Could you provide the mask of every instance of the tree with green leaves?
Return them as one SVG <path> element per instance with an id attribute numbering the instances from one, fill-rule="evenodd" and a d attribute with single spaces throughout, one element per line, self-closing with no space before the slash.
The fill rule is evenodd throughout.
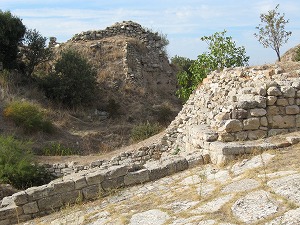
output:
<path id="1" fill-rule="evenodd" d="M 2 62 L 5 69 L 10 69 L 15 68 L 17 67 L 17 63 L 18 47 L 20 44 L 24 36 L 26 29 L 27 28 L 23 25 L 22 20 L 17 17 L 13 15 L 12 15 L 10 11 L 4 11 L 4 12 L 0 10 L 0 62 Z"/>
<path id="2" fill-rule="evenodd" d="M 248 65 L 249 58 L 246 54 L 245 47 L 237 47 L 235 42 L 232 39 L 232 37 L 226 37 L 226 30 L 221 32 L 217 32 L 210 36 L 205 36 L 200 39 L 208 44 L 208 51 L 198 56 L 197 58 L 188 69 L 189 73 L 178 73 L 178 83 L 180 87 L 178 91 L 180 97 L 184 102 L 188 99 L 190 95 L 197 87 L 209 73 L 215 70 L 223 70 L 224 68 L 235 67 L 243 66 Z"/>
<path id="3" fill-rule="evenodd" d="M 80 53 L 69 49 L 62 53 L 62 55 L 55 65 L 55 72 L 46 77 L 43 83 L 43 86 L 46 96 L 64 104 L 68 106 L 74 107 L 82 105 L 86 105 L 91 104 L 91 101 L 96 98 L 97 83 L 96 78 L 97 74 L 96 72 L 84 57 L 81 56 Z"/>
<path id="4" fill-rule="evenodd" d="M 51 51 L 50 49 L 46 47 L 46 42 L 47 38 L 42 36 L 36 29 L 30 30 L 32 29 L 30 29 L 26 31 L 23 43 L 24 44 L 22 53 L 24 54 L 24 60 L 26 67 L 27 76 L 30 78 L 31 77 L 34 70 L 37 65 L 50 59 L 51 55 Z"/>
<path id="5" fill-rule="evenodd" d="M 260 16 L 261 24 L 255 29 L 258 29 L 258 33 L 255 33 L 254 35 L 262 45 L 266 48 L 271 48 L 275 51 L 277 55 L 278 61 L 281 61 L 280 51 L 280 47 L 287 42 L 292 33 L 291 31 L 287 31 L 285 30 L 285 26 L 289 21 L 284 18 L 285 14 L 282 15 L 278 12 L 279 4 L 275 7 L 275 9 L 269 11 L 265 14 L 261 14 Z"/>

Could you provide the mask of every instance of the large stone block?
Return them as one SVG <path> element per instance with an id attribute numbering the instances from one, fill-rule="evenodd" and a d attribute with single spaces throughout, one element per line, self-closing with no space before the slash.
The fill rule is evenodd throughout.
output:
<path id="1" fill-rule="evenodd" d="M 263 108 L 254 108 L 256 109 L 251 109 L 250 111 L 250 115 L 254 117 L 259 117 L 263 116 L 267 114 L 267 111 Z"/>
<path id="2" fill-rule="evenodd" d="M 92 185 L 99 184 L 104 180 L 105 175 L 107 171 L 103 170 L 97 170 L 99 171 L 95 171 L 91 173 L 88 173 L 86 176 L 86 181 L 88 185 Z"/>
<path id="3" fill-rule="evenodd" d="M 300 112 L 299 107 L 300 106 L 294 105 L 289 105 L 291 106 L 286 106 L 285 111 L 286 109 L 286 114 L 290 115 L 294 115 L 299 113 Z"/>
<path id="4" fill-rule="evenodd" d="M 279 108 L 276 106 L 268 106 L 267 109 L 267 115 L 270 116 L 278 115 L 279 113 Z"/>
<path id="5" fill-rule="evenodd" d="M 63 180 L 63 181 L 52 183 L 50 183 L 53 188 L 53 190 L 55 194 L 62 193 L 75 190 L 75 185 L 73 181 L 71 180 Z"/>
<path id="6" fill-rule="evenodd" d="M 38 205 L 38 207 L 40 210 L 41 211 L 53 210 L 61 207 L 62 205 L 63 207 L 63 203 L 62 199 L 61 194 L 56 194 L 58 195 L 53 195 L 48 197 L 42 198 L 37 201 Z"/>
<path id="7" fill-rule="evenodd" d="M 30 202 L 39 199 L 49 196 L 53 194 L 53 187 L 50 185 L 41 185 L 43 186 L 34 187 L 26 189 L 25 192 L 26 192 L 28 196 L 28 201 Z"/>
<path id="8" fill-rule="evenodd" d="M 260 119 L 258 118 L 250 118 L 243 121 L 243 130 L 255 130 L 259 128 L 260 124 Z"/>
<path id="9" fill-rule="evenodd" d="M 281 87 L 281 91 L 284 97 L 289 97 L 287 98 L 295 97 L 296 93 L 295 89 L 293 87 L 283 86 Z"/>
<path id="10" fill-rule="evenodd" d="M 283 93 L 279 90 L 280 89 L 274 86 L 270 87 L 267 89 L 267 94 L 270 96 L 281 96 L 282 94 Z"/>
<path id="11" fill-rule="evenodd" d="M 296 127 L 296 117 L 292 115 L 283 116 L 279 115 L 274 115 L 276 116 L 268 116 L 268 121 L 271 128 L 277 128 L 281 129 L 288 128 L 292 128 Z"/>
<path id="12" fill-rule="evenodd" d="M 105 178 L 112 179 L 124 176 L 128 173 L 128 169 L 129 169 L 127 166 L 123 165 L 117 165 L 119 166 L 114 166 L 109 168 L 105 176 Z"/>
<path id="13" fill-rule="evenodd" d="M 168 171 L 166 166 L 162 166 L 160 162 L 158 161 L 151 161 L 153 162 L 148 162 L 144 165 L 145 167 L 149 172 L 149 177 L 150 181 L 156 180 L 166 176 L 168 175 Z"/>
<path id="14" fill-rule="evenodd" d="M 256 130 L 252 131 L 249 131 L 248 136 L 249 140 L 255 140 L 267 137 L 267 131 L 261 130 Z"/>
<path id="15" fill-rule="evenodd" d="M 125 183 L 124 185 L 124 176 L 120 176 L 122 177 L 118 177 L 110 179 L 105 179 L 101 184 L 102 187 L 105 191 L 114 190 L 119 188 L 124 187 Z"/>
<path id="16" fill-rule="evenodd" d="M 188 163 L 186 159 L 182 157 L 178 156 L 173 156 L 175 157 L 169 157 L 163 160 L 162 166 L 167 168 L 167 175 L 170 175 L 180 171 L 182 171 L 188 168 Z"/>
<path id="17" fill-rule="evenodd" d="M 219 128 L 219 131 L 226 131 L 228 133 L 232 133 L 241 131 L 243 129 L 243 125 L 242 124 L 239 120 L 235 119 L 233 119 L 225 121 L 224 125 Z"/>
<path id="18" fill-rule="evenodd" d="M 144 183 L 150 180 L 149 175 L 149 171 L 147 169 L 143 169 L 136 171 L 127 173 L 124 178 L 124 183 L 126 186 L 135 184 L 139 184 Z"/>
<path id="19" fill-rule="evenodd" d="M 267 105 L 270 106 L 274 105 L 277 100 L 277 97 L 275 96 L 267 96 Z"/>
<path id="20" fill-rule="evenodd" d="M 244 109 L 233 109 L 232 112 L 232 119 L 246 119 L 248 116 L 248 111 Z"/>
<path id="21" fill-rule="evenodd" d="M 23 205 L 23 208 L 24 214 L 31 214 L 39 212 L 39 208 L 38 207 L 37 202 L 33 201 L 35 202 L 26 203 L 28 204 Z"/>
<path id="22" fill-rule="evenodd" d="M 289 103 L 287 99 L 285 98 L 278 98 L 276 102 L 276 105 L 281 106 L 285 106 L 289 105 Z"/>
<path id="23" fill-rule="evenodd" d="M 97 184 L 86 187 L 82 189 L 83 198 L 87 200 L 89 200 L 97 198 L 101 196 L 101 195 L 104 191 L 101 186 L 102 185 L 95 185 Z"/>

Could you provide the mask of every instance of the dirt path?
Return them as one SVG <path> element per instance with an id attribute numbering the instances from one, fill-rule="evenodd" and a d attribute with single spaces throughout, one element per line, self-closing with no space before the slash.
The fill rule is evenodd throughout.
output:
<path id="1" fill-rule="evenodd" d="M 109 152 L 101 153 L 103 154 L 98 154 L 83 156 L 77 156 L 79 155 L 71 156 L 36 156 L 38 163 L 47 163 L 51 164 L 58 163 L 66 163 L 74 161 L 74 162 L 78 162 L 79 164 L 86 165 L 92 162 L 97 160 L 104 159 L 108 160 L 115 156 L 119 155 L 120 153 L 128 151 L 132 151 L 139 148 L 144 146 L 148 146 L 154 143 L 156 143 L 162 138 L 165 133 L 165 131 L 162 132 L 151 137 L 138 143 L 133 144 L 129 146 L 126 146 Z"/>

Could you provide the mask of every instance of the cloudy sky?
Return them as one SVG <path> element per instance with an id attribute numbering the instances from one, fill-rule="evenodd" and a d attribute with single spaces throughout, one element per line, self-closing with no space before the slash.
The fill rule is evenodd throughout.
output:
<path id="1" fill-rule="evenodd" d="M 256 31 L 255 27 L 260 23 L 259 15 L 273 9 L 279 4 L 279 12 L 285 13 L 285 18 L 290 20 L 285 30 L 293 32 L 289 42 L 282 47 L 282 53 L 300 43 L 300 0 L 294 0 L 208 0 L 126 0 L 25 0 L 0 0 L 0 9 L 3 11 L 9 10 L 15 15 L 21 18 L 26 26 L 31 29 L 36 28 L 44 37 L 56 36 L 59 42 L 64 42 L 71 38 L 74 34 L 89 30 L 99 30 L 118 22 L 126 20 L 131 20 L 139 23 L 143 26 L 167 35 L 170 42 L 168 49 L 168 53 L 170 57 L 177 55 L 187 57 L 192 59 L 196 59 L 198 55 L 206 51 L 206 44 L 200 40 L 200 37 L 209 35 L 226 29 L 228 33 L 236 41 L 238 46 L 245 46 L 247 53 L 250 57 L 250 64 L 253 65 L 275 62 L 277 56 L 273 50 L 264 48 L 258 42 L 253 35 Z"/>

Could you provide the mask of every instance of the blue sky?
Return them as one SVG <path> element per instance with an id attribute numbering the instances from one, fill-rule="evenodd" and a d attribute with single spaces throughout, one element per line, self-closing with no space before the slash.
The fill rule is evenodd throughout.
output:
<path id="1" fill-rule="evenodd" d="M 250 0 L 181 0 L 153 0 L 149 1 L 133 0 L 46 0 L 0 0 L 0 9 L 3 11 L 9 10 L 15 15 L 21 18 L 26 26 L 31 29 L 36 28 L 44 37 L 56 36 L 59 42 L 64 42 L 71 38 L 74 34 L 89 30 L 99 30 L 118 22 L 125 20 L 131 20 L 139 23 L 143 26 L 167 35 L 170 42 L 168 49 L 168 53 L 170 57 L 177 55 L 187 57 L 192 59 L 196 59 L 198 55 L 206 51 L 206 44 L 200 40 L 200 37 L 207 36 L 219 31 L 226 29 L 228 33 L 236 42 L 238 46 L 245 46 L 247 53 L 250 57 L 250 65 L 256 65 L 266 63 L 273 63 L 276 59 L 276 53 L 271 49 L 264 49 L 253 35 L 256 31 L 255 27 L 260 23 L 259 15 L 275 8 L 276 4 L 280 4 L 279 12 L 285 13 L 285 18 L 291 20 L 287 25 L 286 30 L 294 32 L 287 43 L 281 49 L 282 53 L 300 43 L 300 0 Z"/>

